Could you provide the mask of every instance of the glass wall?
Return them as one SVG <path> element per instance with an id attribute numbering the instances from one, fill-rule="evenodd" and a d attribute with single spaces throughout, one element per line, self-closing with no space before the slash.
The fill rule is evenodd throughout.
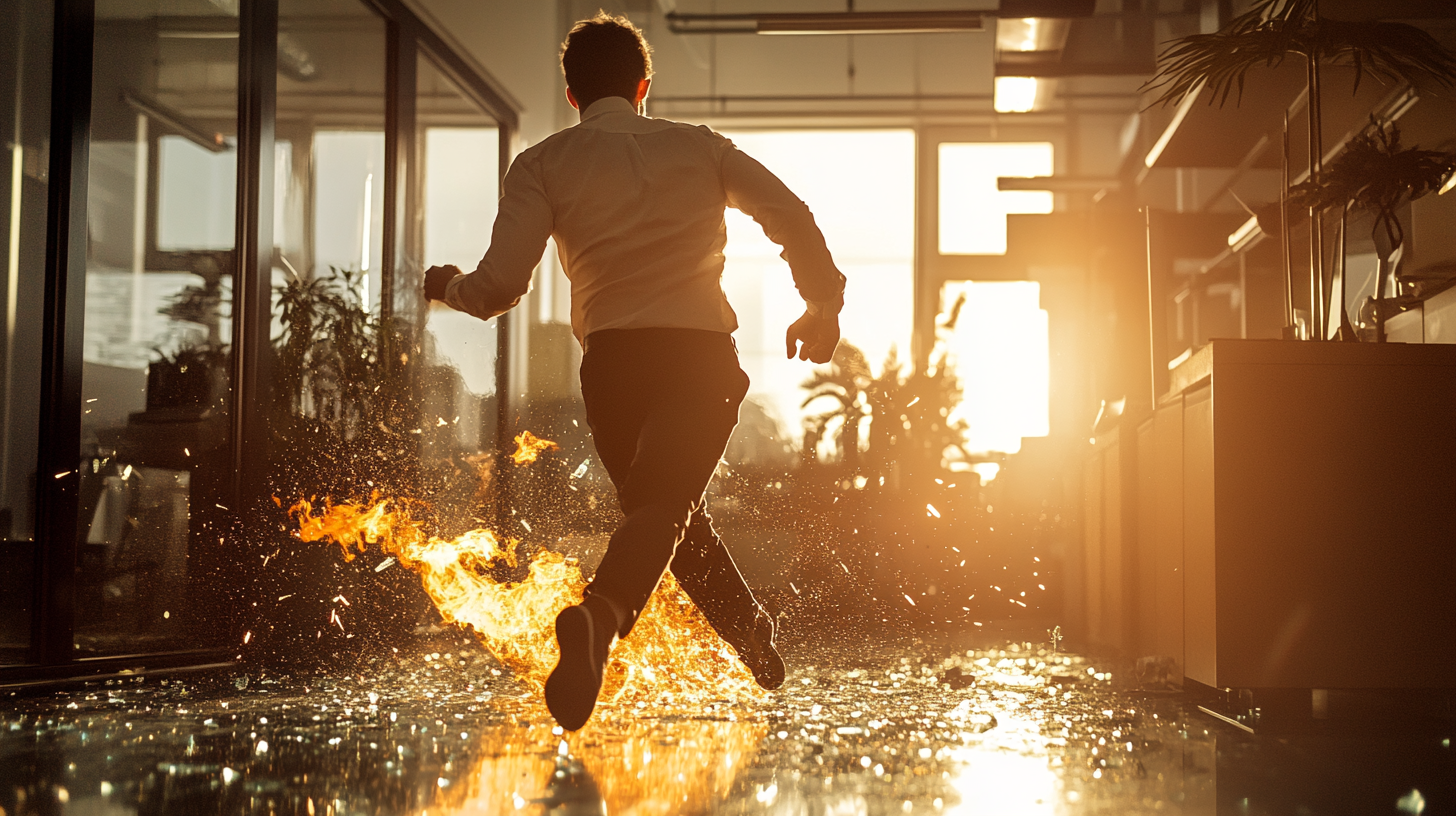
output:
<path id="1" fill-rule="evenodd" d="M 498 203 L 500 140 L 496 122 L 482 114 L 423 52 L 417 61 L 417 204 L 409 208 L 410 246 L 400 273 L 400 298 L 420 302 L 415 292 L 423 269 L 433 265 L 454 264 L 470 272 L 487 250 Z M 426 307 L 421 339 L 425 360 L 425 415 L 435 425 L 442 419 L 455 430 L 449 439 L 436 437 L 437 450 L 427 450 L 428 459 L 463 452 L 468 456 L 495 447 L 497 320 L 483 321 L 437 303 Z"/>
<path id="2" fill-rule="evenodd" d="M 154 651 L 182 643 L 192 617 L 187 591 L 195 548 L 217 541 L 209 532 L 224 527 L 217 508 L 229 474 L 227 403 L 237 163 L 236 139 L 237 14 L 206 0 L 105 0 L 97 3 L 88 179 L 83 393 L 75 641 L 78 656 Z"/>
<path id="3" fill-rule="evenodd" d="M 291 499 L 303 488 L 285 478 L 290 452 L 306 441 L 311 460 L 297 462 L 297 470 L 318 472 L 330 453 L 369 426 L 388 367 L 381 358 L 381 294 L 384 288 L 386 70 L 387 40 L 386 21 L 357 0 L 281 0 L 279 16 L 273 216 L 273 396 L 268 422 L 275 442 L 272 489 Z M 338 466 L 311 483 L 314 490 L 331 489 Z"/>
<path id="4" fill-rule="evenodd" d="M 0 333 L 0 664 L 24 660 L 30 643 L 35 563 L 35 521 L 37 441 L 41 362 L 42 309 L 45 259 L 49 124 L 50 67 L 53 9 L 51 0 L 20 0 L 7 15 L 10 22 L 0 28 L 0 95 L 13 104 L 0 104 L 0 128 L 6 153 L 0 163 L 0 235 L 5 253 L 0 288 L 3 297 L 3 329 Z"/>
<path id="5" fill-rule="evenodd" d="M 386 22 L 357 0 L 280 0 L 279 17 L 274 203 L 275 285 L 337 276 L 368 311 L 378 313 L 382 280 L 382 251 L 384 228 Z"/>
<path id="6" fill-rule="evenodd" d="M 398 0 L 279 0 L 278 13 L 237 0 L 94 0 L 57 17 L 55 0 L 17 0 L 0 26 L 0 317 L 0 679 L 28 680 L 74 672 L 156 667 L 217 659 L 259 591 L 253 549 L 276 544 L 273 519 L 242 510 L 273 495 L 361 496 L 377 486 L 420 488 L 422 465 L 487 470 L 495 444 L 496 327 L 431 319 L 419 291 L 420 272 L 432 262 L 472 266 L 484 252 L 498 197 L 501 145 L 516 122 L 514 110 L 476 70 Z M 256 332 L 234 315 L 234 294 L 267 288 L 274 294 Z M 240 88 L 240 43 L 270 43 L 253 55 L 277 81 Z M 462 512 L 472 517 L 490 498 L 465 479 Z M 259 281 L 248 257 L 259 234 L 272 243 Z M 261 384 L 230 381 L 243 352 Z M 238 207 L 261 192 L 256 221 Z M 260 117 L 240 129 L 239 108 Z M 272 160 L 245 159 L 258 144 Z M 68 406 L 43 417 L 42 404 Z"/>

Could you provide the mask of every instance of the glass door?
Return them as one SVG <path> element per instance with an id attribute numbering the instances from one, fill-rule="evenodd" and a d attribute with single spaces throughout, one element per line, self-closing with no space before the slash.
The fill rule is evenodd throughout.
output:
<path id="1" fill-rule="evenodd" d="M 37 441 L 41 379 L 42 325 L 48 183 L 50 68 L 53 8 L 52 0 L 20 0 L 7 15 L 10 22 L 0 28 L 0 94 L 9 104 L 0 105 L 0 131 L 6 154 L 0 158 L 0 247 L 4 253 L 0 266 L 0 664 L 26 661 L 30 650 L 37 562 L 35 519 L 38 450 Z"/>
<path id="2" fill-rule="evenodd" d="M 88 203 L 75 642 L 78 657 L 161 651 L 194 644 L 189 586 L 202 548 L 216 547 L 227 517 L 221 503 L 229 469 L 227 416 L 237 163 L 235 142 L 238 18 L 226 5 L 197 0 L 101 0 L 96 7 Z"/>
<path id="3" fill-rule="evenodd" d="M 483 321 L 438 303 L 424 304 L 419 290 L 423 270 L 432 265 L 455 264 L 465 271 L 473 270 L 488 247 L 497 208 L 500 172 L 500 131 L 495 121 L 480 111 L 422 51 L 417 59 L 415 200 L 406 213 L 406 255 L 397 289 L 402 315 L 412 313 L 420 318 L 423 365 L 417 372 L 421 385 L 423 426 L 432 430 L 422 438 L 422 460 L 427 468 L 451 461 L 469 462 L 483 485 L 492 475 L 494 460 L 487 452 L 496 449 L 498 320 Z M 461 525 L 473 517 L 490 518 L 492 513 L 475 500 L 493 495 L 491 490 L 477 490 L 474 496 L 462 495 L 438 505 L 453 508 Z"/>

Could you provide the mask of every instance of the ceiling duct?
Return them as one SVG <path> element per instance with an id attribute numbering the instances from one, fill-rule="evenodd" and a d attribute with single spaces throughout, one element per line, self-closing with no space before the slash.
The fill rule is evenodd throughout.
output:
<path id="1" fill-rule="evenodd" d="M 846 12 L 798 13 L 680 13 L 672 10 L 665 15 L 670 31 L 677 34 L 725 34 L 814 35 L 930 33 L 986 30 L 985 18 L 1062 18 L 1091 16 L 1095 10 L 1095 0 L 1003 0 L 998 10 L 853 11 L 853 1 Z"/>
<path id="2" fill-rule="evenodd" d="M 771 13 L 691 14 L 673 12 L 665 15 L 671 32 L 679 34 L 714 34 L 747 33 L 783 35 L 875 34 L 888 33 L 925 33 L 951 31 L 984 31 L 983 13 L 978 11 L 900 11 L 893 12 Z"/>

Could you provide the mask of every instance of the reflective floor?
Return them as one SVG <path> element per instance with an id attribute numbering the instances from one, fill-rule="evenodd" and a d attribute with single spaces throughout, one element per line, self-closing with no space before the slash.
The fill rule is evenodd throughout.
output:
<path id="1" fill-rule="evenodd" d="M 459 640 L 439 641 L 428 651 L 353 674 L 294 679 L 239 672 L 221 676 L 113 681 L 71 691 L 0 697 L 0 803 L 4 816 L 27 814 L 686 814 L 690 813 L 853 814 L 1435 814 L 1456 812 L 1456 771 L 1449 718 L 1395 725 L 1366 718 L 1253 735 L 1212 719 L 1172 690 L 1134 690 L 1118 669 L 1028 644 L 969 650 L 953 643 L 906 640 L 795 648 L 787 686 L 759 701 L 696 702 L 673 709 L 605 709 L 579 734 L 561 735 L 540 703 L 483 654 Z"/>

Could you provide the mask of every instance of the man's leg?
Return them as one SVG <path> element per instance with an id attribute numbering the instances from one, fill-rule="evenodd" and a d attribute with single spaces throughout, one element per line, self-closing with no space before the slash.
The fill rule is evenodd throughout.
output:
<path id="1" fill-rule="evenodd" d="M 730 338 L 709 333 L 662 333 L 649 330 L 633 330 L 614 335 L 611 343 L 591 342 L 581 371 L 583 395 L 598 450 L 613 472 L 625 520 L 613 536 L 580 605 L 567 608 L 558 616 L 556 629 L 562 657 L 546 683 L 546 702 L 559 723 L 574 731 L 586 722 L 594 707 L 614 623 L 617 636 L 626 636 L 666 570 L 726 446 L 747 388 L 747 377 L 739 369 Z M 624 478 L 619 478 L 628 448 L 633 452 Z"/>
<path id="2" fill-rule="evenodd" d="M 735 649 L 761 686 L 772 689 L 781 686 L 786 668 L 774 647 L 775 625 L 770 615 L 760 606 L 747 585 L 727 549 L 713 528 L 704 502 L 694 514 L 684 539 L 678 546 L 670 568 L 684 590 L 719 635 Z"/>
<path id="3" fill-rule="evenodd" d="M 737 408 L 746 387 L 730 382 L 709 389 L 668 387 L 658 393 L 638 431 L 630 465 L 624 479 L 615 479 L 625 520 L 613 536 L 587 592 L 610 598 L 625 614 L 618 634 L 626 636 L 672 560 L 688 530 L 736 422 Z M 742 583 L 735 567 L 730 575 Z M 724 549 L 720 554 L 732 565 Z"/>
<path id="4" fill-rule="evenodd" d="M 694 514 L 684 539 L 679 545 L 670 567 L 678 582 L 719 634 L 731 642 L 731 636 L 751 628 L 759 606 L 728 551 L 713 527 L 704 502 Z"/>
<path id="5" fill-rule="evenodd" d="M 772 619 L 759 604 L 737 568 L 730 553 L 715 531 L 704 500 L 693 513 L 686 534 L 677 547 L 670 568 L 678 582 L 717 633 L 735 649 L 764 687 L 775 688 L 782 682 L 783 665 L 773 648 L 774 632 Z M 598 422 L 593 426 L 598 455 L 618 489 L 627 482 L 641 424 Z"/>

